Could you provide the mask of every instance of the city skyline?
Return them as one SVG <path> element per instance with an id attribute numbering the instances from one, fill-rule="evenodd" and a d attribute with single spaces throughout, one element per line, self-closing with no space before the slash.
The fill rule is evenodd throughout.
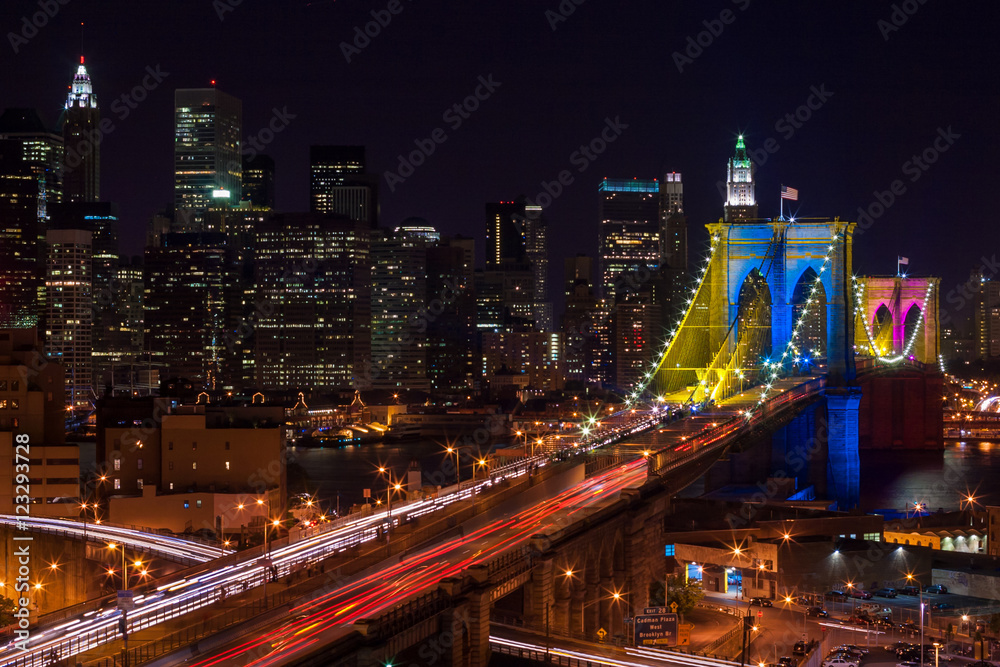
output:
<path id="1" fill-rule="evenodd" d="M 961 215 L 971 234 L 986 231 L 986 203 L 976 199 L 973 184 L 991 172 L 990 93 L 971 84 L 976 76 L 972 48 L 959 43 L 957 18 L 926 4 L 896 27 L 890 7 L 866 7 L 856 12 L 781 10 L 733 2 L 734 22 L 726 25 L 706 9 L 671 5 L 646 7 L 647 21 L 638 22 L 601 5 L 580 5 L 566 17 L 556 8 L 516 8 L 513 13 L 405 7 L 367 46 L 346 55 L 340 44 L 353 42 L 354 28 L 372 20 L 366 9 L 331 3 L 289 8 L 279 16 L 248 6 L 202 7 L 206 21 L 189 29 L 208 49 L 195 60 L 152 35 L 140 42 L 126 30 L 121 40 L 103 38 L 116 3 L 88 12 L 69 6 L 8 58 L 14 64 L 6 106 L 37 107 L 52 124 L 60 87 L 76 67 L 79 21 L 87 21 L 86 60 L 104 114 L 115 126 L 102 145 L 103 199 L 122 203 L 124 253 L 137 254 L 147 219 L 169 201 L 170 103 L 173 89 L 208 86 L 211 80 L 245 102 L 244 143 L 266 139 L 278 112 L 288 121 L 263 149 L 276 159 L 278 210 L 308 211 L 308 150 L 313 144 L 366 145 L 371 172 L 379 175 L 383 219 L 390 228 L 409 216 L 423 217 L 444 233 L 465 233 L 482 242 L 479 214 L 482 202 L 538 195 L 566 169 L 574 179 L 545 211 L 557 240 L 550 273 L 557 276 L 562 257 L 594 252 L 597 237 L 596 190 L 601 178 L 650 177 L 670 171 L 684 172 L 692 254 L 705 246 L 703 226 L 721 217 L 720 166 L 741 131 L 756 162 L 761 216 L 777 215 L 779 184 L 799 188 L 798 215 L 855 218 L 887 192 L 897 201 L 865 231 L 872 240 L 859 252 L 858 269 L 871 273 L 889 272 L 893 253 L 914 258 L 913 271 L 929 266 L 934 245 L 922 235 L 905 233 L 951 215 Z M 304 39 L 280 53 L 267 52 L 230 63 L 209 35 L 236 29 L 247 31 L 247 44 L 283 28 L 310 31 L 329 26 L 320 40 Z M 524 55 L 470 44 L 462 26 L 510 27 L 515 21 Z M 946 238 L 945 286 L 956 283 L 982 262 L 975 247 L 959 238 Z M 402 173 L 397 155 L 409 153 L 438 127 L 448 136 L 413 174 L 389 188 L 385 172 Z M 607 117 L 629 127 L 579 174 L 572 157 L 577 147 L 600 135 Z M 779 59 L 782 83 L 771 81 L 777 47 L 758 38 L 766 28 L 783 35 L 783 48 L 815 55 L 828 48 L 843 51 L 832 66 L 812 58 Z M 924 171 L 909 159 L 923 152 L 950 126 L 958 144 Z M 475 57 L 444 66 L 452 51 L 425 38 L 437 33 L 468 49 Z M 443 118 L 454 104 L 462 104 L 480 88 L 475 112 Z M 822 22 L 845 41 L 819 45 L 811 40 Z M 912 45 L 932 37 L 956 47 L 915 54 Z M 741 53 L 743 76 L 719 75 L 733 53 Z M 514 109 L 520 109 L 510 140 L 497 130 Z M 149 149 L 140 165 L 122 156 L 138 144 Z M 629 73 L 624 63 L 650 62 L 646 78 Z M 553 67 L 536 73 L 528 55 L 547 58 Z M 543 111 L 519 103 L 526 97 L 547 100 Z M 419 46 L 420 63 L 395 56 Z M 329 64 L 322 72 L 311 65 L 322 54 Z M 894 196 L 889 188 L 898 179 L 905 193 Z M 878 116 L 893 116 L 894 123 L 878 127 Z M 321 83 L 328 73 L 338 84 L 329 89 Z M 663 94 L 646 95 L 648 85 L 659 86 Z M 567 69 L 570 58 L 583 58 L 573 70 Z M 350 103 L 329 105 L 345 93 Z M 626 27 L 645 39 L 627 39 Z M 497 84 L 483 89 L 479 76 Z"/>

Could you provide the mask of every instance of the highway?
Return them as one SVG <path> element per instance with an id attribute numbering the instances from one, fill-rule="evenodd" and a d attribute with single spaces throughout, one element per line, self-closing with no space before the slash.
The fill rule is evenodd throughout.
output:
<path id="1" fill-rule="evenodd" d="M 182 664 L 184 654 L 174 655 L 171 663 L 205 667 L 224 665 L 261 667 L 293 664 L 307 654 L 319 650 L 353 631 L 351 626 L 356 620 L 375 616 L 413 597 L 433 590 L 442 579 L 454 576 L 473 565 L 484 563 L 512 549 L 525 545 L 534 534 L 544 532 L 585 509 L 616 498 L 623 488 L 642 483 L 647 475 L 645 461 L 640 459 L 591 478 L 557 495 L 519 511 L 510 511 L 494 518 L 490 523 L 469 533 L 421 550 L 393 565 L 293 607 L 286 618 L 276 620 L 267 628 L 255 631 L 253 637 L 239 639 Z"/>
<path id="2" fill-rule="evenodd" d="M 130 633 L 176 618 L 217 602 L 236 592 L 263 585 L 265 570 L 252 558 L 220 566 L 209 561 L 203 568 L 184 577 L 165 582 L 152 593 L 135 596 L 135 607 L 127 616 L 127 628 Z M 48 627 L 32 627 L 27 651 L 22 652 L 9 644 L 0 650 L 0 667 L 30 667 L 49 664 L 53 652 L 59 659 L 77 655 L 120 638 L 117 625 L 122 613 L 115 607 L 96 608 Z M 365 517 L 348 517 L 307 536 L 295 543 L 272 549 L 270 557 L 279 577 L 335 555 L 355 545 L 377 539 L 381 529 L 387 522 L 387 513 L 379 512 Z M 423 516 L 459 501 L 468 500 L 492 485 L 495 479 L 519 477 L 529 469 L 548 465 L 549 456 L 536 456 L 505 467 L 491 470 L 490 478 L 432 498 L 393 505 L 392 520 L 395 525 L 409 517 Z M 641 413 L 624 423 L 599 430 L 582 442 L 568 447 L 575 454 L 582 454 L 632 432 L 649 428 L 661 418 L 661 414 Z M 165 545 L 181 539 L 132 531 L 131 538 L 153 544 Z M 60 529 L 78 529 L 82 539 L 83 525 L 72 521 L 62 521 Z M 129 530 L 101 525 L 103 529 L 113 528 L 115 535 L 107 541 L 119 542 L 125 534 L 117 531 Z M 88 539 L 95 524 L 87 523 Z M 645 476 L 644 461 L 638 461 L 641 472 Z"/>
<path id="3" fill-rule="evenodd" d="M 21 530 L 21 526 L 28 530 L 51 533 L 79 539 L 98 542 L 124 544 L 128 549 L 141 551 L 173 561 L 190 561 L 194 563 L 204 563 L 234 552 L 224 548 L 175 536 L 150 533 L 103 523 L 99 524 L 66 519 L 25 517 L 10 515 L 0 515 L 0 524 Z"/>

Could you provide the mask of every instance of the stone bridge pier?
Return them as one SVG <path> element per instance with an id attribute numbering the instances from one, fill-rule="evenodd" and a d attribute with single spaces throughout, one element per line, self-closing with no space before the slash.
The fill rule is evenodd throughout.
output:
<path id="1" fill-rule="evenodd" d="M 627 489 L 617 503 L 592 513 L 585 519 L 574 518 L 575 523 L 546 534 L 534 536 L 532 543 L 539 551 L 524 589 L 523 615 L 525 626 L 558 634 L 595 639 L 601 628 L 610 635 L 624 634 L 626 630 L 624 619 L 633 616 L 649 605 L 650 585 L 665 579 L 666 563 L 662 542 L 662 527 L 669 500 L 664 496 L 644 499 L 639 489 Z"/>

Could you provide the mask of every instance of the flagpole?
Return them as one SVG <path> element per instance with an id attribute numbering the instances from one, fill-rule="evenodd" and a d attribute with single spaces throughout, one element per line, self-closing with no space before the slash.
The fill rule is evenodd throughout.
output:
<path id="1" fill-rule="evenodd" d="M 784 199 L 780 191 L 779 193 L 780 209 L 780 219 L 784 221 L 783 210 L 783 201 Z"/>

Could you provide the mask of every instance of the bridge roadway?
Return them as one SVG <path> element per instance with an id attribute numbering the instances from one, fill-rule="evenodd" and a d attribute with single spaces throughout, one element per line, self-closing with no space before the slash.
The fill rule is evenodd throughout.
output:
<path id="1" fill-rule="evenodd" d="M 309 656 L 313 658 L 354 631 L 353 622 L 374 617 L 418 596 L 434 590 L 445 579 L 524 547 L 530 539 L 615 502 L 624 488 L 641 486 L 647 480 L 652 462 L 653 448 L 666 448 L 655 455 L 669 466 L 718 451 L 733 441 L 748 424 L 743 412 L 756 404 L 758 392 L 746 392 L 707 412 L 630 435 L 622 433 L 624 440 L 615 447 L 637 454 L 637 460 L 585 481 L 551 499 L 544 499 L 528 509 L 505 513 L 483 528 L 451 538 L 445 543 L 426 548 L 393 565 L 290 608 L 288 614 L 277 617 L 263 627 L 254 628 L 251 637 L 235 629 L 214 641 L 202 642 L 197 659 L 180 662 L 189 653 L 179 652 L 154 665 L 190 664 L 199 667 L 218 665 L 293 665 Z M 775 382 L 770 399 L 771 412 L 760 411 L 751 426 L 773 414 L 773 407 L 816 396 L 824 383 L 822 378 L 800 377 Z"/>
<path id="2" fill-rule="evenodd" d="M 554 496 L 520 509 L 509 509 L 492 517 L 484 525 L 409 555 L 396 563 L 290 608 L 286 616 L 277 619 L 266 629 L 256 631 L 252 637 L 239 637 L 183 663 L 184 651 L 155 664 L 182 664 L 194 667 L 233 666 L 293 665 L 305 656 L 337 642 L 353 632 L 355 621 L 375 617 L 408 599 L 434 590 L 442 580 L 452 577 L 471 567 L 486 563 L 511 550 L 525 547 L 534 535 L 548 531 L 580 512 L 616 500 L 621 489 L 642 484 L 647 476 L 645 461 L 638 459 L 590 478 Z"/>
<path id="3" fill-rule="evenodd" d="M 208 562 L 234 552 L 215 545 L 171 535 L 163 535 L 151 532 L 103 523 L 99 524 L 66 519 L 26 517 L 11 515 L 0 515 L 0 524 L 22 532 L 47 533 L 92 542 L 123 544 L 130 550 L 141 552 L 175 562 L 191 565 Z"/>
<path id="4" fill-rule="evenodd" d="M 181 577 L 155 587 L 149 586 L 135 590 L 135 609 L 127 615 L 127 627 L 130 634 L 185 615 L 223 600 L 235 590 L 251 590 L 264 584 L 265 571 L 258 563 L 263 551 L 259 548 L 228 555 L 182 573 Z M 120 639 L 118 623 L 122 613 L 98 600 L 69 610 L 68 614 L 51 614 L 52 619 L 42 618 L 42 625 L 31 628 L 28 650 L 23 652 L 8 644 L 0 649 L 0 667 L 35 667 L 49 664 L 53 653 L 60 658 L 77 656 Z M 270 558 L 280 578 L 343 552 L 351 547 L 377 539 L 387 520 L 387 513 L 378 512 L 361 518 L 350 516 L 308 532 L 298 541 L 279 540 L 270 548 Z M 530 469 L 548 465 L 549 456 L 536 456 L 493 471 L 490 479 L 475 483 L 463 482 L 461 488 L 446 489 L 436 497 L 394 505 L 392 511 L 393 524 L 446 509 L 458 502 L 466 501 L 492 486 L 494 478 L 518 478 Z M 648 428 L 660 419 L 660 414 L 643 414 L 624 422 L 611 419 L 607 428 L 594 433 L 570 452 L 575 455 L 582 454 L 635 430 Z M 132 538 L 154 541 L 165 537 L 137 532 Z M 71 529 L 74 522 L 66 520 L 60 529 Z M 121 540 L 120 529 L 114 528 L 116 540 Z M 88 539 L 94 524 L 87 523 Z"/>

